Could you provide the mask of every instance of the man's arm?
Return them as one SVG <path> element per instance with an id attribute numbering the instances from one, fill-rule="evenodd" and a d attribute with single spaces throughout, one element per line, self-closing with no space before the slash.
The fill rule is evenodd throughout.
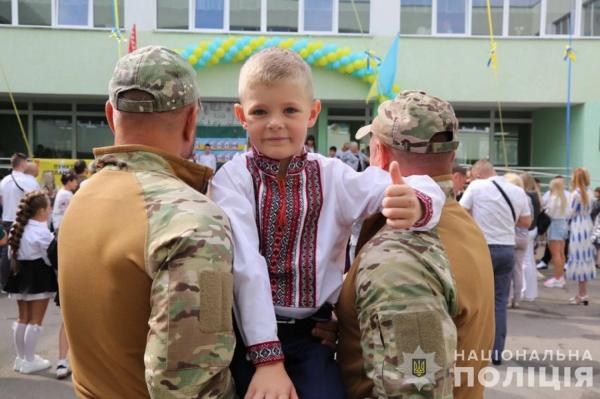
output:
<path id="1" fill-rule="evenodd" d="M 207 215 L 201 223 L 174 236 L 154 247 L 150 246 L 148 272 L 153 280 L 150 299 L 151 313 L 148 323 L 149 331 L 144 358 L 148 391 L 152 398 L 215 397 L 234 398 L 233 384 L 229 369 L 235 345 L 231 316 L 233 299 L 232 248 L 229 227 L 226 220 Z M 191 220 L 194 215 L 187 215 Z"/>
<path id="2" fill-rule="evenodd" d="M 451 315 L 456 311 L 455 290 L 449 267 L 439 240 L 431 239 L 434 235 L 428 232 L 426 240 L 414 240 L 415 234 L 388 230 L 378 234 L 362 249 L 356 285 L 356 302 L 361 332 L 361 344 L 366 375 L 374 384 L 372 397 L 406 397 L 423 392 L 433 392 L 432 397 L 444 399 L 452 398 L 453 386 L 452 368 L 454 364 L 457 334 Z M 415 365 L 426 371 L 419 379 L 414 376 Z M 425 365 L 412 360 L 425 359 Z"/>
<path id="3" fill-rule="evenodd" d="M 518 218 L 516 225 L 518 227 L 525 228 L 529 228 L 533 220 L 534 219 L 530 216 L 522 216 Z"/>

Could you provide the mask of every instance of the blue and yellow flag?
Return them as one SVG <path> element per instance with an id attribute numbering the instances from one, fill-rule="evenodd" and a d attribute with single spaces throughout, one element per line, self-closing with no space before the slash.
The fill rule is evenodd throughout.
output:
<path id="1" fill-rule="evenodd" d="M 368 102 L 373 99 L 383 96 L 390 98 L 394 97 L 393 89 L 396 76 L 397 63 L 399 39 L 399 33 L 394 39 L 391 46 L 379 68 L 377 76 L 368 93 L 366 101 Z"/>

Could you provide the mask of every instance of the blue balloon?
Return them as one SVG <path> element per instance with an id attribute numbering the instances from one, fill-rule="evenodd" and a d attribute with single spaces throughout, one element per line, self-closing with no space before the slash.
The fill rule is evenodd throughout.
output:
<path id="1" fill-rule="evenodd" d="M 356 61 L 362 58 L 363 56 L 362 54 L 358 53 L 353 53 L 355 54 L 351 54 L 350 58 L 352 61 Z"/>
<path id="2" fill-rule="evenodd" d="M 181 56 L 185 59 L 189 58 L 192 54 L 193 51 L 189 49 L 185 49 L 182 53 Z"/>
<path id="3" fill-rule="evenodd" d="M 334 44 L 329 44 L 324 47 L 324 48 L 326 52 L 332 52 L 336 50 L 336 45 Z"/>
<path id="4" fill-rule="evenodd" d="M 314 55 L 311 55 L 306 58 L 306 62 L 309 64 L 313 64 L 315 60 L 315 59 Z"/>
<path id="5" fill-rule="evenodd" d="M 315 50 L 313 54 L 315 58 L 320 58 L 324 55 L 324 51 L 321 49 Z"/>
<path id="6" fill-rule="evenodd" d="M 204 62 L 208 61 L 210 59 L 211 55 L 209 52 L 205 51 L 202 56 L 200 60 L 202 60 Z"/>
<path id="7" fill-rule="evenodd" d="M 227 62 L 231 62 L 233 57 L 233 55 L 229 53 L 228 53 L 224 55 L 223 60 Z"/>
<path id="8" fill-rule="evenodd" d="M 307 40 L 305 39 L 304 39 L 297 42 L 292 46 L 292 50 L 296 52 L 298 52 L 304 48 L 305 48 L 307 44 Z"/>
<path id="9" fill-rule="evenodd" d="M 232 45 L 234 46 L 230 47 L 229 52 L 234 54 L 234 55 L 238 53 L 240 50 L 242 48 L 237 45 Z"/>
<path id="10" fill-rule="evenodd" d="M 216 43 L 214 42 L 210 44 L 208 48 L 211 52 L 214 52 L 218 47 L 219 49 L 219 45 Z"/>
<path id="11" fill-rule="evenodd" d="M 249 37 L 247 36 L 242 39 L 242 42 L 244 46 L 248 45 L 251 41 L 252 39 Z"/>
<path id="12" fill-rule="evenodd" d="M 340 60 L 341 65 L 346 65 L 351 62 L 351 60 L 349 56 L 343 56 Z"/>
<path id="13" fill-rule="evenodd" d="M 341 64 L 339 60 L 335 60 L 337 61 L 333 61 L 335 62 L 328 64 L 332 66 L 332 69 L 337 69 L 341 67 Z"/>

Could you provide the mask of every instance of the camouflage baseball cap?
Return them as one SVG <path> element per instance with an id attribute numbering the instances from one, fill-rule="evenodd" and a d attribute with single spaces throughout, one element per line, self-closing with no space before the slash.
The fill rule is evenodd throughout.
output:
<path id="1" fill-rule="evenodd" d="M 359 128 L 355 138 L 360 139 L 371 133 L 375 134 L 385 144 L 404 151 L 418 153 L 438 153 L 455 151 L 458 146 L 458 123 L 452 106 L 448 102 L 436 97 L 428 95 L 422 91 L 402 91 L 394 99 L 383 102 L 378 109 L 378 114 L 370 125 Z M 451 138 L 445 142 L 430 141 L 436 134 L 446 132 L 451 133 Z"/>
<path id="2" fill-rule="evenodd" d="M 162 112 L 171 111 L 183 107 L 199 100 L 200 96 L 196 80 L 196 74 L 192 67 L 185 60 L 172 50 L 159 46 L 146 46 L 126 55 L 118 61 L 109 84 L 109 99 L 114 108 L 120 111 L 131 112 Z M 130 90 L 140 90 L 151 95 L 154 100 L 133 100 L 120 97 L 120 94 Z"/>

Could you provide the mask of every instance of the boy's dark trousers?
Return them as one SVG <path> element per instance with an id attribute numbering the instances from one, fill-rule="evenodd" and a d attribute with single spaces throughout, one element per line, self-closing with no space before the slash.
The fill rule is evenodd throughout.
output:
<path id="1" fill-rule="evenodd" d="M 283 352 L 285 356 L 284 364 L 287 372 L 294 385 L 299 399 L 342 399 L 346 397 L 339 367 L 334 358 L 334 351 L 321 343 L 319 339 L 312 336 L 312 330 L 318 321 L 308 318 L 288 323 L 278 320 L 278 336 L 282 344 Z M 230 367 L 236 386 L 237 393 L 241 399 L 245 396 L 255 371 L 254 367 L 246 358 L 246 349 L 236 325 L 235 329 L 237 341 L 235 353 Z"/>

